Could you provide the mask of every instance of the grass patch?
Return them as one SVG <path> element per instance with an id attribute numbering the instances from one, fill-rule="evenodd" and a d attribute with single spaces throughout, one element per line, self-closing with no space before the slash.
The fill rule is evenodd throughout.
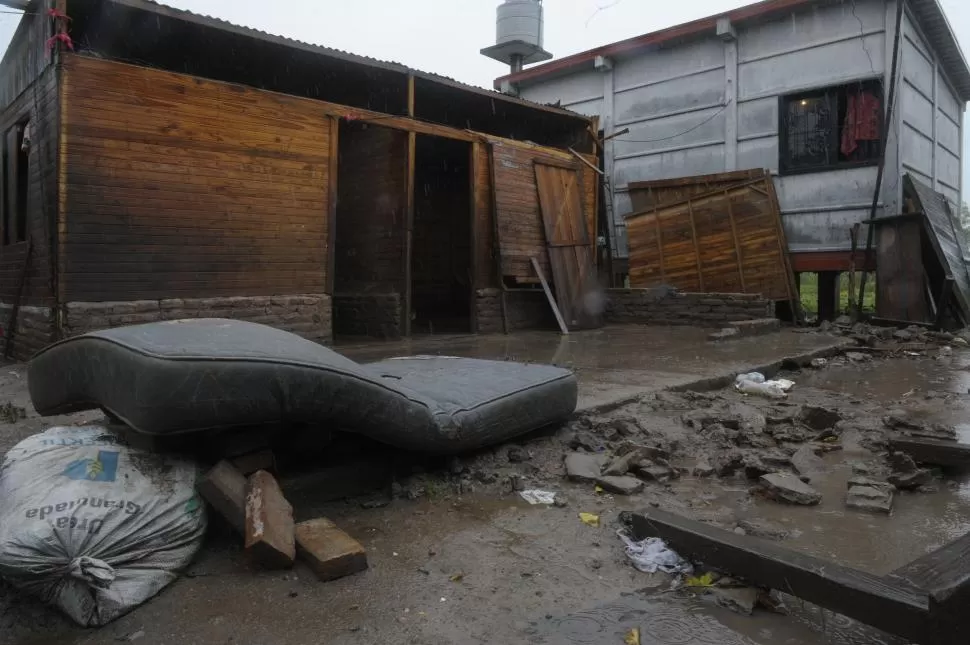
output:
<path id="1" fill-rule="evenodd" d="M 808 313 L 818 314 L 818 273 L 801 273 L 800 298 L 803 310 Z M 863 301 L 863 311 L 871 313 L 875 311 L 875 273 L 870 273 L 867 279 L 865 295 Z M 841 273 L 840 278 L 839 313 L 849 313 L 849 277 L 848 273 Z M 858 271 L 857 278 L 856 293 L 851 296 L 854 302 L 858 297 L 858 284 L 863 274 Z"/>

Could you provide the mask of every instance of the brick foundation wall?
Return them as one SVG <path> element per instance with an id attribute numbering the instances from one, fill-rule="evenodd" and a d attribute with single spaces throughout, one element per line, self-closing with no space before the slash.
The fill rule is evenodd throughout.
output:
<path id="1" fill-rule="evenodd" d="M 730 294 L 684 293 L 663 287 L 651 289 L 611 289 L 607 291 L 608 299 L 605 319 L 611 323 L 636 323 L 666 325 L 693 325 L 709 327 L 718 327 L 728 322 L 774 317 L 774 304 L 756 294 Z"/>
<path id="2" fill-rule="evenodd" d="M 26 361 L 34 354 L 54 341 L 55 337 L 55 328 L 52 310 L 48 307 L 26 306 L 20 306 L 14 332 L 11 358 L 21 361 Z M 3 336 L 0 340 L 0 357 L 6 352 L 6 344 L 11 334 L 7 327 L 13 305 L 0 303 L 0 323 L 3 327 Z"/>
<path id="3" fill-rule="evenodd" d="M 322 294 L 273 296 L 151 300 L 123 302 L 71 302 L 64 307 L 63 335 L 67 337 L 91 331 L 133 324 L 192 318 L 229 318 L 264 324 L 295 333 L 307 339 L 326 344 L 332 340 L 331 298 Z"/>
<path id="4" fill-rule="evenodd" d="M 509 331 L 540 329 L 558 329 L 556 321 L 543 291 L 535 291 L 510 291 L 506 293 L 507 313 L 509 324 Z M 476 291 L 476 307 L 478 327 L 478 333 L 503 333 L 503 326 L 501 303 L 501 290 L 497 288 L 489 288 Z"/>
<path id="5" fill-rule="evenodd" d="M 339 336 L 366 337 L 382 339 L 396 339 L 402 336 L 401 298 L 398 293 L 373 294 L 369 293 L 360 293 L 356 294 L 335 294 L 333 298 L 333 323 L 334 333 Z"/>

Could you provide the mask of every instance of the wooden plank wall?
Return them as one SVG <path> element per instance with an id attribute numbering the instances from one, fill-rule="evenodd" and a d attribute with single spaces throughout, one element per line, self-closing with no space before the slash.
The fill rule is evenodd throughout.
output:
<path id="1" fill-rule="evenodd" d="M 499 235 L 501 239 L 502 267 L 503 275 L 531 282 L 536 279 L 529 258 L 536 257 L 545 276 L 551 274 L 535 179 L 534 162 L 541 161 L 561 166 L 565 165 L 579 170 L 582 164 L 568 152 L 503 139 L 489 138 L 494 150 L 494 167 Z M 584 203 L 589 201 L 586 184 L 590 182 L 583 180 Z"/>
<path id="2" fill-rule="evenodd" d="M 60 301 L 118 301 L 166 298 L 323 293 L 327 284 L 330 120 L 315 102 L 179 74 L 68 54 L 63 68 L 63 128 L 67 143 L 62 161 L 66 210 L 61 214 Z"/>
<path id="3" fill-rule="evenodd" d="M 341 142 L 338 164 L 338 193 L 334 288 L 337 293 L 403 293 L 404 231 L 407 202 L 407 158 L 408 136 L 406 132 L 373 125 L 350 124 L 340 129 Z"/>
<path id="4" fill-rule="evenodd" d="M 4 137 L 14 127 L 28 118 L 32 123 L 31 146 L 28 157 L 27 234 L 33 245 L 22 304 L 49 306 L 53 304 L 53 277 L 52 242 L 54 221 L 57 205 L 57 183 L 58 118 L 57 72 L 51 67 L 23 93 L 2 111 L 0 118 L 0 136 Z M 0 247 L 0 301 L 11 304 L 16 297 L 27 252 L 27 241 Z M 5 191 L 1 198 L 6 200 L 9 195 Z M 6 320 L 0 317 L 0 324 L 6 324 Z"/>
<path id="5" fill-rule="evenodd" d="M 634 182 L 627 184 L 634 213 L 649 210 L 659 205 L 681 202 L 689 198 L 757 178 L 764 177 L 766 173 L 763 169 L 746 170 L 727 172 L 670 179 Z"/>
<path id="6" fill-rule="evenodd" d="M 477 160 L 474 166 L 475 175 L 473 188 L 474 192 L 473 238 L 475 242 L 473 253 L 473 261 L 475 277 L 475 289 L 481 289 L 499 286 L 499 278 L 496 274 L 493 256 L 494 244 L 494 234 L 491 189 L 491 164 L 488 143 L 476 144 Z"/>
<path id="7" fill-rule="evenodd" d="M 758 293 L 771 300 L 788 300 L 791 292 L 791 276 L 786 259 L 787 251 L 770 177 L 695 197 L 683 202 L 660 206 L 651 211 L 630 216 L 627 221 L 630 251 L 630 281 L 633 288 L 644 288 L 667 284 L 689 292 Z"/>

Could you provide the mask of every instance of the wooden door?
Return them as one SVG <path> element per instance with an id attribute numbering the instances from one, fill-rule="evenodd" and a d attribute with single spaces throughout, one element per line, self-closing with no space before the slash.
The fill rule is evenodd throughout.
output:
<path id="1" fill-rule="evenodd" d="M 601 308 L 597 303 L 597 287 L 593 255 L 584 207 L 580 172 L 576 169 L 535 162 L 536 183 L 555 291 L 561 313 L 569 329 L 592 328 L 602 325 Z"/>

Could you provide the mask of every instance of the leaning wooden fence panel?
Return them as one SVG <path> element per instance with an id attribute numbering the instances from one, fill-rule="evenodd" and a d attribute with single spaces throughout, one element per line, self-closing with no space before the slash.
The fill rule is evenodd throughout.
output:
<path id="1" fill-rule="evenodd" d="M 769 176 L 765 176 L 691 197 L 676 203 L 660 204 L 649 210 L 627 216 L 627 224 L 630 253 L 630 281 L 632 287 L 643 288 L 665 284 L 687 291 L 738 293 L 759 293 L 772 300 L 795 300 L 794 279 L 789 265 L 787 247 L 777 202 Z"/>

